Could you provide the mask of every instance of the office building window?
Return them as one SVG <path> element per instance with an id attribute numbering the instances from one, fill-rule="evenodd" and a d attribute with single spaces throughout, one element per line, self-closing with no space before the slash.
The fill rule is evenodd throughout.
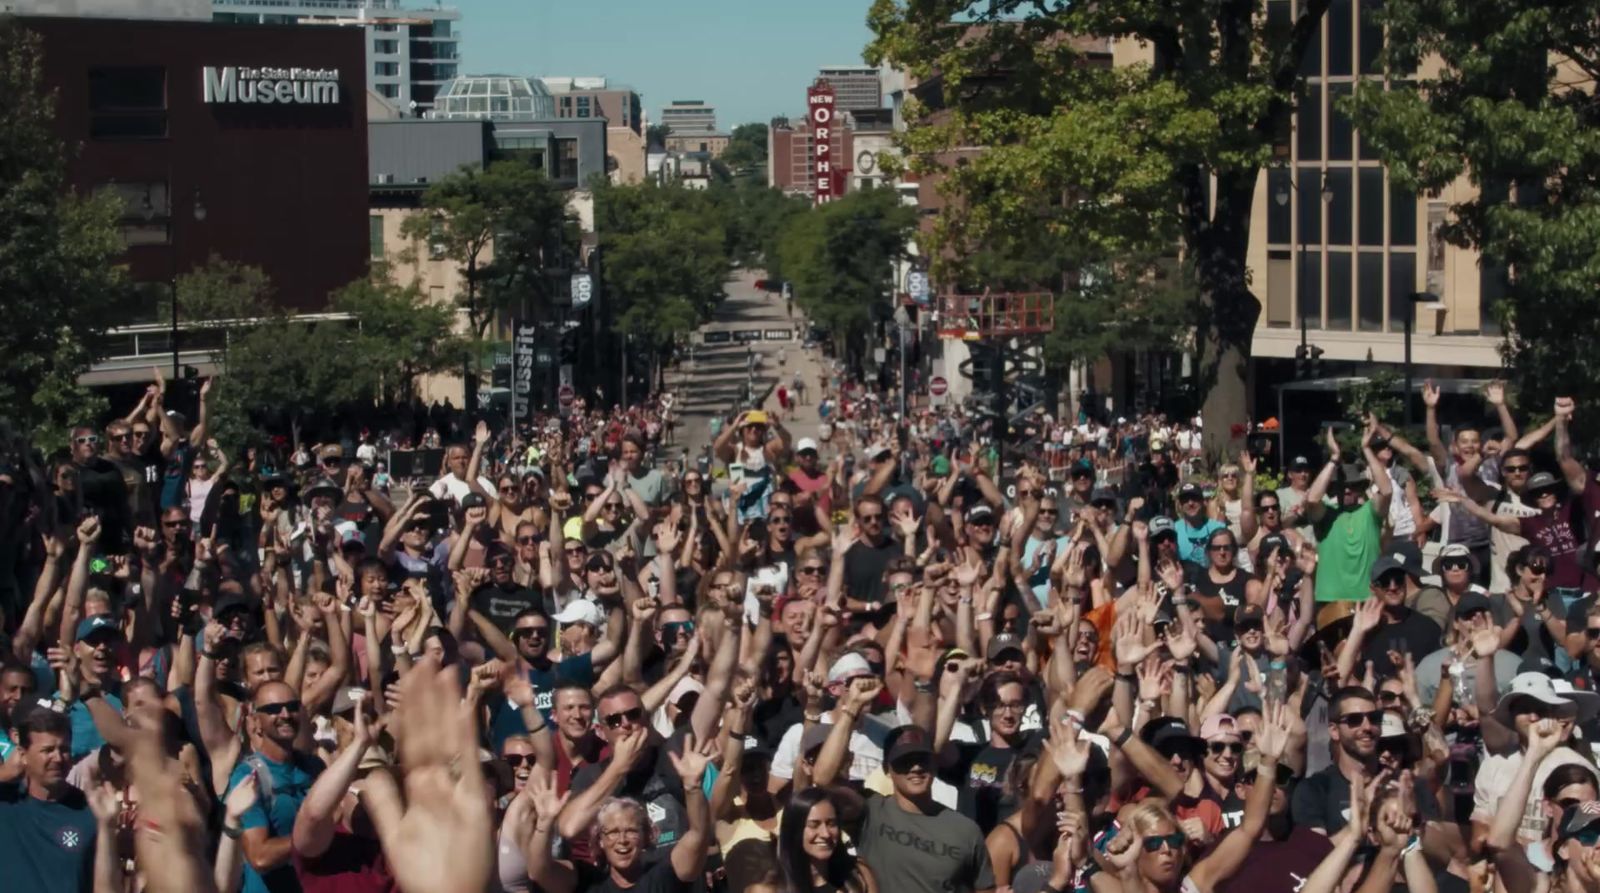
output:
<path id="1" fill-rule="evenodd" d="M 1349 331 L 1352 327 L 1351 264 L 1353 260 L 1348 252 L 1330 251 L 1327 255 L 1327 325 L 1330 330 L 1341 331 Z"/>
<path id="2" fill-rule="evenodd" d="M 1346 161 L 1352 158 L 1353 148 L 1354 126 L 1350 118 L 1340 109 L 1352 92 L 1352 84 L 1347 83 L 1329 84 L 1328 161 Z"/>
<path id="3" fill-rule="evenodd" d="M 377 54 L 390 55 L 398 53 L 399 41 L 390 39 L 374 40 L 374 52 Z"/>
<path id="4" fill-rule="evenodd" d="M 1379 252 L 1363 252 L 1357 255 L 1357 272 L 1356 291 L 1359 317 L 1358 326 L 1361 332 L 1382 332 L 1384 327 L 1384 297 L 1383 254 Z"/>
<path id="5" fill-rule="evenodd" d="M 1320 84 L 1309 84 L 1304 87 L 1299 104 L 1299 109 L 1296 119 L 1298 151 L 1298 158 L 1303 161 L 1317 161 L 1322 159 L 1322 105 L 1323 89 Z"/>
<path id="6" fill-rule="evenodd" d="M 1302 265 L 1296 281 L 1300 296 L 1299 305 L 1299 314 L 1308 329 L 1322 329 L 1322 284 L 1321 253 L 1303 250 L 1297 253 Z"/>
<path id="7" fill-rule="evenodd" d="M 398 26 L 394 24 L 388 24 L 381 23 L 373 25 L 373 31 L 381 33 L 393 33 L 397 31 Z"/>
<path id="8" fill-rule="evenodd" d="M 1267 272 L 1267 305 L 1266 309 L 1267 323 L 1269 327 L 1289 328 L 1294 324 L 1292 307 L 1294 270 L 1291 251 L 1268 251 Z"/>
<path id="9" fill-rule="evenodd" d="M 379 260 L 385 258 L 384 235 L 384 218 L 380 215 L 369 215 L 369 254 L 372 259 Z"/>
<path id="10" fill-rule="evenodd" d="M 1360 72 L 1364 74 L 1382 74 L 1382 66 L 1380 57 L 1383 48 L 1384 34 L 1380 17 L 1383 4 L 1381 0 L 1361 0 L 1361 10 L 1358 28 Z"/>
<path id="11" fill-rule="evenodd" d="M 1291 186 L 1291 172 L 1286 168 L 1270 168 L 1267 177 L 1267 185 L 1269 200 L 1267 219 L 1268 244 L 1289 244 L 1291 237 L 1291 201 L 1293 197 Z"/>
<path id="12" fill-rule="evenodd" d="M 435 20 L 432 27 L 432 36 L 436 38 L 449 38 L 452 34 L 452 23 L 448 20 Z"/>
<path id="13" fill-rule="evenodd" d="M 1378 246 L 1383 244 L 1384 198 L 1384 177 L 1382 168 L 1364 167 L 1358 170 L 1359 227 L 1358 240 L 1361 246 Z"/>
<path id="14" fill-rule="evenodd" d="M 1327 75 L 1335 77 L 1351 75 L 1354 55 L 1354 34 L 1353 5 L 1352 0 L 1333 0 L 1326 15 L 1326 23 L 1328 38 L 1327 52 L 1328 56 Z"/>
<path id="15" fill-rule="evenodd" d="M 560 180 L 575 180 L 578 176 L 578 140 L 574 138 L 555 138 L 554 143 L 555 169 L 552 173 L 552 178 Z"/>
<path id="16" fill-rule="evenodd" d="M 393 99 L 399 97 L 399 85 L 395 84 L 380 84 L 376 86 L 378 91 L 382 97 Z"/>
<path id="17" fill-rule="evenodd" d="M 1322 44 L 1326 30 L 1326 15 L 1318 26 L 1317 34 L 1311 39 L 1301 65 L 1301 74 L 1312 77 L 1320 76 L 1322 65 Z M 1296 18 L 1304 13 L 1304 8 L 1307 4 L 1306 0 L 1298 0 L 1294 4 L 1296 10 L 1295 14 Z"/>
<path id="18" fill-rule="evenodd" d="M 1405 324 L 1406 314 L 1410 308 L 1410 295 L 1418 290 L 1416 254 L 1412 252 L 1389 252 L 1389 327 L 1391 332 L 1401 332 Z"/>
<path id="19" fill-rule="evenodd" d="M 1324 202 L 1322 198 L 1323 180 L 1320 172 L 1312 168 L 1300 168 L 1297 191 L 1294 197 L 1298 205 L 1298 243 L 1304 245 L 1319 245 L 1322 240 L 1321 218 Z"/>
<path id="20" fill-rule="evenodd" d="M 577 116 L 581 118 L 586 118 L 591 116 L 591 98 L 583 95 L 577 98 Z"/>
<path id="21" fill-rule="evenodd" d="M 167 117 L 165 95 L 165 68 L 156 66 L 92 67 L 89 74 L 90 136 L 98 140 L 141 139 L 158 139 L 167 136 Z"/>
<path id="22" fill-rule="evenodd" d="M 436 260 L 444 258 L 447 250 L 444 240 L 444 222 L 437 218 L 431 221 L 429 240 L 429 255 L 431 259 Z"/>
<path id="23" fill-rule="evenodd" d="M 1327 242 L 1332 245 L 1350 245 L 1352 236 L 1352 172 L 1348 169 L 1331 169 L 1326 174 L 1326 186 L 1328 213 L 1328 229 Z"/>
<path id="24" fill-rule="evenodd" d="M 397 77 L 400 72 L 398 62 L 379 62 L 374 64 L 374 71 L 377 76 L 384 77 Z"/>
<path id="25" fill-rule="evenodd" d="M 1416 244 L 1417 199 L 1416 195 L 1391 185 L 1390 206 L 1390 244 L 1398 246 L 1412 246 Z"/>

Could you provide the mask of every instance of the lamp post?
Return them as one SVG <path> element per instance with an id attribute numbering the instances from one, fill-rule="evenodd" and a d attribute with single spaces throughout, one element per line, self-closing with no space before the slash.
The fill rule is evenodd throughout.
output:
<path id="1" fill-rule="evenodd" d="M 1406 305 L 1403 320 L 1404 408 L 1404 424 L 1408 427 L 1412 425 L 1414 419 L 1412 402 L 1413 373 L 1412 338 L 1417 307 L 1424 304 L 1438 306 L 1442 306 L 1439 297 L 1429 292 L 1411 292 L 1406 297 Z"/>
<path id="2" fill-rule="evenodd" d="M 1296 234 L 1302 236 L 1298 241 L 1299 266 L 1296 291 L 1296 313 L 1298 320 L 1300 344 L 1297 356 L 1309 357 L 1308 344 L 1305 279 L 1307 243 L 1302 234 Z M 1298 190 L 1295 177 L 1291 175 L 1286 182 L 1289 189 L 1280 188 L 1275 192 L 1274 200 L 1281 207 L 1287 206 L 1290 197 L 1289 190 L 1294 190 L 1298 195 Z M 1324 204 L 1330 204 L 1333 198 L 1333 192 L 1325 170 L 1321 174 L 1320 196 Z"/>
<path id="3" fill-rule="evenodd" d="M 175 218 L 171 216 L 171 182 L 169 176 L 168 189 L 169 237 L 169 297 L 171 306 L 170 341 L 172 367 L 171 380 L 176 383 L 181 377 L 179 343 L 179 313 L 177 287 L 178 260 L 177 255 Z M 202 199 L 200 190 L 195 188 L 192 201 L 192 216 L 197 223 L 206 220 L 207 210 Z M 157 210 L 154 204 L 151 190 L 147 187 L 141 208 L 141 216 L 148 224 L 155 218 Z"/>

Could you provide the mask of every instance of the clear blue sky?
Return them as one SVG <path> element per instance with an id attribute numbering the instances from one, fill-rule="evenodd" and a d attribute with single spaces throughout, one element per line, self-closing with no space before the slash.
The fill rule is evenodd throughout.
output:
<path id="1" fill-rule="evenodd" d="M 673 99 L 700 99 L 717 106 L 719 127 L 725 131 L 742 122 L 765 121 L 778 114 L 799 115 L 804 109 L 805 91 L 820 66 L 861 63 L 861 51 L 871 37 L 864 20 L 871 0 L 685 0 L 568 0 L 442 0 L 462 10 L 462 73 L 503 73 L 536 76 L 603 76 L 636 89 L 652 122 L 659 120 L 660 109 Z"/>

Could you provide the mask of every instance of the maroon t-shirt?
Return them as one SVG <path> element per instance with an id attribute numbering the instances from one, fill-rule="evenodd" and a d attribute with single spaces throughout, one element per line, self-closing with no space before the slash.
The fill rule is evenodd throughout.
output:
<path id="1" fill-rule="evenodd" d="M 1535 516 L 1520 519 L 1521 535 L 1550 554 L 1552 562 L 1548 583 L 1551 587 L 1576 588 L 1592 591 L 1600 584 L 1600 580 L 1582 570 L 1580 558 L 1585 542 L 1583 538 L 1584 516 L 1592 518 L 1600 516 L 1600 487 L 1591 477 L 1581 495 L 1564 494 L 1556 506 Z"/>
<path id="2" fill-rule="evenodd" d="M 1216 887 L 1215 893 L 1298 893 L 1310 874 L 1333 848 L 1328 837 L 1304 827 L 1295 827 L 1285 840 L 1259 840 L 1253 845 L 1248 858 L 1233 876 Z"/>
<path id="3" fill-rule="evenodd" d="M 328 848 L 320 857 L 306 857 L 297 851 L 293 853 L 293 866 L 300 882 L 302 893 L 398 893 L 398 889 L 389 871 L 380 842 L 376 839 L 354 834 L 344 827 L 339 825 Z"/>

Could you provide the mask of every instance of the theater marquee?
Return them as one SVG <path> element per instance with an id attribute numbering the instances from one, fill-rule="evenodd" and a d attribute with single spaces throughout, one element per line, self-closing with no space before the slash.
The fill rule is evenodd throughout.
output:
<path id="1" fill-rule="evenodd" d="M 336 104 L 340 102 L 339 71 L 335 69 L 253 67 L 235 66 L 205 66 L 203 70 L 204 103 L 213 104 L 264 104 L 317 105 Z"/>
<path id="2" fill-rule="evenodd" d="M 839 167 L 838 160 L 833 157 L 833 143 L 835 135 L 835 113 L 836 97 L 833 88 L 826 81 L 818 80 L 808 91 L 808 119 L 811 129 L 813 160 L 814 201 L 819 205 L 835 198 L 836 186 L 840 181 L 836 177 L 836 171 Z"/>

